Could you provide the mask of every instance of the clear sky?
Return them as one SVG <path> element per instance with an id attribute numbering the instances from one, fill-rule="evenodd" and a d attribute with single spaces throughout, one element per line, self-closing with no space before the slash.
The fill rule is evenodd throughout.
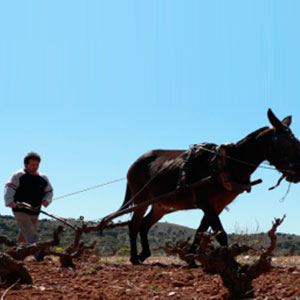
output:
<path id="1" fill-rule="evenodd" d="M 28 0 L 24 1 L 3 1 L 0 5 L 0 71 L 1 131 L 0 182 L 3 187 L 12 173 L 23 166 L 23 158 L 30 151 L 36 151 L 42 155 L 40 170 L 50 178 L 57 197 L 106 182 L 126 177 L 127 170 L 136 158 L 150 149 L 188 149 L 189 145 L 206 141 L 217 143 L 236 142 L 254 130 L 268 125 L 267 110 L 270 106 L 280 119 L 288 115 L 293 115 L 292 131 L 300 138 L 300 34 L 300 2 L 296 0 L 283 1 L 259 0 L 243 1 L 161 0 L 143 1 L 115 0 L 107 1 L 51 0 L 40 1 Z M 274 217 L 288 216 L 278 231 L 299 234 L 300 184 L 294 185 L 284 202 L 280 202 L 288 187 L 287 181 L 274 191 L 268 191 L 269 187 L 275 184 L 280 175 L 277 171 L 261 169 L 252 175 L 252 179 L 263 178 L 263 184 L 256 186 L 250 194 L 241 194 L 220 217 L 227 232 L 246 231 L 268 231 Z M 46 210 L 59 216 L 77 218 L 82 215 L 88 220 L 98 220 L 118 209 L 123 202 L 126 180 L 55 201 Z M 172 214 L 161 220 L 196 228 L 203 214 L 199 209 Z M 1 214 L 11 215 L 11 211 L 2 203 Z"/>

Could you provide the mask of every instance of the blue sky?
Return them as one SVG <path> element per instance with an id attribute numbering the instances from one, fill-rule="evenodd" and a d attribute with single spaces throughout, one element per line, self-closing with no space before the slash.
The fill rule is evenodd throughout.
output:
<path id="1" fill-rule="evenodd" d="M 192 144 L 206 141 L 218 143 L 236 142 L 252 131 L 269 124 L 266 113 L 270 106 L 280 119 L 288 115 L 293 115 L 292 131 L 300 138 L 300 70 L 299 1 L 220 1 L 169 1 L 165 0 L 141 1 L 93 1 L 29 1 L 4 1 L 0 6 L 0 67 L 1 135 L 0 180 L 2 187 L 13 172 L 23 167 L 23 158 L 30 151 L 37 151 L 43 156 L 40 171 L 48 175 L 54 187 L 56 197 L 110 181 L 125 177 L 128 169 L 135 159 L 150 149 L 186 149 Z M 242 194 L 220 215 L 224 226 L 228 232 L 243 231 L 268 230 L 274 217 L 288 216 L 278 231 L 299 234 L 300 185 L 293 185 L 285 201 L 279 202 L 289 186 L 286 182 L 272 192 L 267 190 L 279 179 L 279 172 L 259 169 L 251 179 L 263 178 L 263 184 L 256 186 L 250 194 Z M 88 220 L 98 220 L 118 209 L 123 200 L 126 180 L 55 201 L 46 211 L 60 216 L 76 218 L 82 215 Z M 199 210 L 171 214 L 162 220 L 197 228 L 203 213 Z M 12 215 L 3 203 L 0 213 Z"/>

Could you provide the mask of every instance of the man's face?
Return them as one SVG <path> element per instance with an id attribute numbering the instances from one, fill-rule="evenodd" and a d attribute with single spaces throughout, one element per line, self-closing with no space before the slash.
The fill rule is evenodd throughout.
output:
<path id="1" fill-rule="evenodd" d="M 37 173 L 37 171 L 39 167 L 39 161 L 37 160 L 30 159 L 28 163 L 29 164 L 25 164 L 25 168 L 28 173 L 32 175 L 36 175 Z"/>

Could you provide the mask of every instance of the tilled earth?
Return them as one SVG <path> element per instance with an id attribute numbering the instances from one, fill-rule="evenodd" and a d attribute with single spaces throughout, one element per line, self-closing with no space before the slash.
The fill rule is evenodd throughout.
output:
<path id="1" fill-rule="evenodd" d="M 91 255 L 83 258 L 77 262 L 75 269 L 62 269 L 56 257 L 46 257 L 44 262 L 37 262 L 29 256 L 25 262 L 34 284 L 17 286 L 12 289 L 0 289 L 0 298 L 7 300 L 19 300 L 29 299 L 48 300 L 52 299 L 59 300 L 66 299 L 71 300 L 76 299 L 80 300 L 91 299 L 98 300 L 107 299 L 151 299 L 155 300 L 172 299 L 189 299 L 193 300 L 220 299 L 227 299 L 228 294 L 222 283 L 219 275 L 206 274 L 201 267 L 196 269 L 190 269 L 178 260 L 173 258 L 150 258 L 142 266 L 132 266 L 126 258 L 101 258 L 97 256 Z M 292 257 L 288 258 L 273 258 L 273 270 L 259 277 L 253 282 L 255 299 L 300 299 L 300 257 Z"/>

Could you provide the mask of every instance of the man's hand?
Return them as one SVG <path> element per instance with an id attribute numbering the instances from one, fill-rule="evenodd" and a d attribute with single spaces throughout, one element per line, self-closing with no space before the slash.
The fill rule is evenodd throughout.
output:
<path id="1" fill-rule="evenodd" d="M 50 204 L 46 201 L 42 201 L 42 205 L 45 207 L 46 207 Z"/>

